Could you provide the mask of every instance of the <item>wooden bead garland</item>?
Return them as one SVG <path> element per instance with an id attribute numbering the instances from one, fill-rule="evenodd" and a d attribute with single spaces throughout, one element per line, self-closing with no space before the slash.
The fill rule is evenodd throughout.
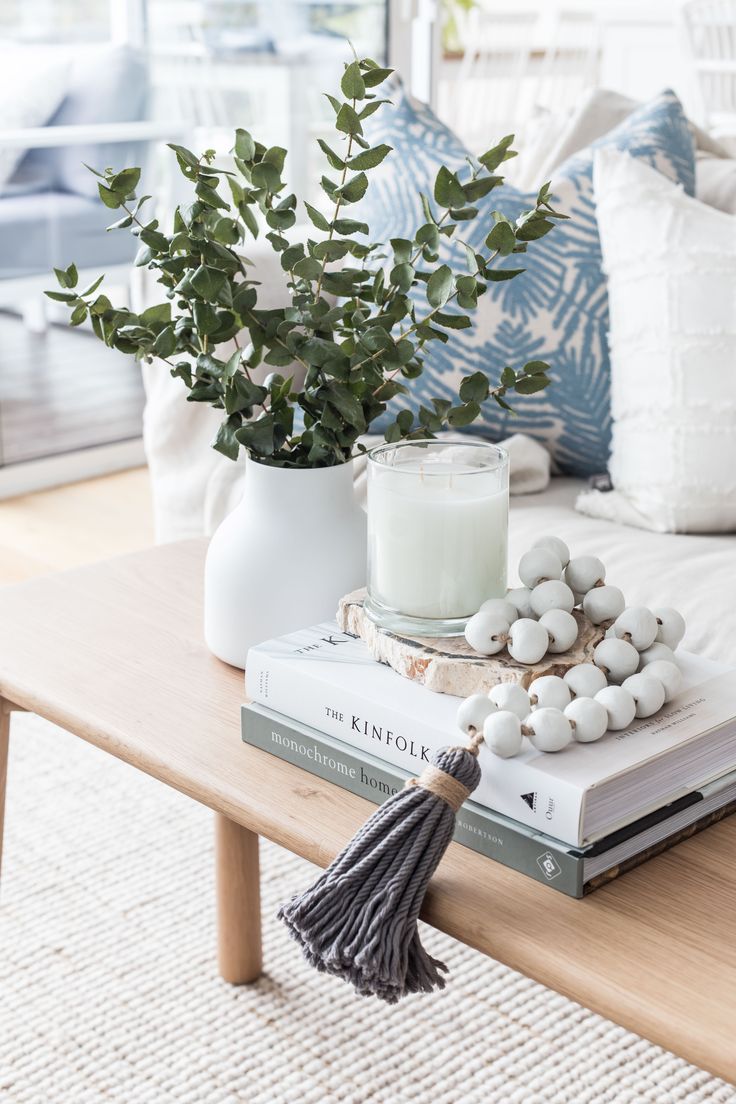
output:
<path id="1" fill-rule="evenodd" d="M 608 632 L 593 649 L 593 662 L 570 667 L 563 676 L 543 675 L 532 680 L 527 690 L 502 684 L 491 689 L 486 697 L 475 695 L 460 706 L 457 723 L 467 732 L 468 717 L 482 730 L 487 749 L 505 759 L 521 752 L 525 736 L 540 752 L 560 752 L 573 741 L 592 744 L 610 730 L 622 730 L 638 718 L 651 717 L 678 692 L 682 678 L 674 653 L 686 629 L 680 613 L 668 606 L 653 611 L 643 607 L 626 607 L 621 589 L 606 583 L 606 571 L 601 559 L 589 555 L 571 558 L 566 544 L 556 536 L 539 537 L 518 564 L 522 586 L 508 590 L 504 599 L 491 599 L 467 622 L 466 641 L 482 655 L 494 655 L 505 650 L 520 664 L 537 664 L 547 652 L 559 654 L 575 645 L 579 627 L 571 611 L 581 606 L 588 620 Z M 518 614 L 510 620 L 511 608 Z"/>

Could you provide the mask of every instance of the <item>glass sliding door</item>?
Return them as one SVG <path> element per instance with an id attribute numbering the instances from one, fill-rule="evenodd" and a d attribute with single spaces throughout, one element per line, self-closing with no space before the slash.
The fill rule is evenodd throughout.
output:
<path id="1" fill-rule="evenodd" d="M 282 145 L 290 151 L 286 171 L 290 186 L 306 198 L 314 198 L 313 183 L 323 172 L 322 160 L 313 140 L 329 130 L 332 112 L 322 93 L 338 84 L 344 60 L 350 60 L 353 50 L 383 63 L 387 52 L 387 0 L 147 0 L 145 7 L 145 36 L 150 58 L 156 116 L 191 124 L 198 147 L 210 146 L 223 155 L 231 147 L 233 128 L 243 126 L 269 145 Z"/>

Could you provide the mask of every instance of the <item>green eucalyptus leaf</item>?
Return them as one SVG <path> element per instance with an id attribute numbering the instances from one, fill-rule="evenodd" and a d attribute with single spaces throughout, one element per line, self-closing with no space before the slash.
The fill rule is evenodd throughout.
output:
<path id="1" fill-rule="evenodd" d="M 372 115 L 384 105 L 390 103 L 391 101 L 387 99 L 377 99 L 373 100 L 363 107 L 359 113 L 359 118 L 362 120 Z"/>
<path id="2" fill-rule="evenodd" d="M 72 292 L 44 291 L 45 296 L 54 301 L 70 304 L 77 299 L 76 293 Z"/>
<path id="3" fill-rule="evenodd" d="M 354 100 L 359 100 L 365 98 L 366 86 L 358 60 L 346 65 L 341 82 L 341 91 L 346 98 Z"/>
<path id="4" fill-rule="evenodd" d="M 362 135 L 362 127 L 360 119 L 353 107 L 346 103 L 343 103 L 338 112 L 335 122 L 336 129 L 349 135 L 354 134 Z"/>
<path id="5" fill-rule="evenodd" d="M 304 247 L 302 243 L 297 243 L 290 246 L 283 251 L 281 257 L 281 262 L 282 268 L 286 271 L 293 269 L 296 264 L 303 259 L 305 255 L 304 251 Z"/>
<path id="6" fill-rule="evenodd" d="M 492 282 L 500 282 L 512 279 L 526 271 L 524 268 L 517 269 L 489 269 L 486 273 L 486 278 Z"/>
<path id="7" fill-rule="evenodd" d="M 364 173 L 360 173 L 345 184 L 336 189 L 336 194 L 340 196 L 343 202 L 348 203 L 353 203 L 358 201 L 363 198 L 368 186 L 368 180 Z"/>
<path id="8" fill-rule="evenodd" d="M 105 206 L 111 209 L 117 209 L 123 206 L 124 198 L 114 191 L 102 183 L 98 183 L 98 190 L 99 196 Z"/>
<path id="9" fill-rule="evenodd" d="M 370 148 L 351 158 L 348 162 L 348 167 L 352 170 L 368 170 L 376 167 L 381 164 L 388 154 L 392 152 L 393 147 L 386 144 L 381 144 L 375 147 Z"/>
<path id="10" fill-rule="evenodd" d="M 304 200 L 304 205 L 311 222 L 320 230 L 328 232 L 330 228 L 330 225 L 326 217 L 314 207 Z"/>
<path id="11" fill-rule="evenodd" d="M 360 234 L 369 234 L 369 228 L 366 223 L 351 219 L 345 218 L 338 218 L 333 221 L 332 227 L 337 233 L 345 235 Z"/>
<path id="12" fill-rule="evenodd" d="M 503 181 L 503 177 L 499 176 L 490 175 L 478 177 L 462 185 L 466 201 L 471 203 L 485 196 L 496 187 L 500 185 Z"/>
<path id="13" fill-rule="evenodd" d="M 450 210 L 450 217 L 455 221 L 471 221 L 478 215 L 478 208 L 470 206 L 465 207 L 458 208 L 452 207 Z"/>
<path id="14" fill-rule="evenodd" d="M 413 244 L 409 239 L 392 238 L 390 243 L 394 253 L 394 259 L 397 264 L 410 263 L 413 251 Z"/>
<path id="15" fill-rule="evenodd" d="M 219 426 L 217 433 L 212 445 L 215 450 L 232 460 L 237 460 L 239 452 L 240 446 L 235 434 L 235 430 L 240 427 L 241 421 L 240 417 L 231 416 Z"/>
<path id="16" fill-rule="evenodd" d="M 540 218 L 538 219 L 530 219 L 518 228 L 516 232 L 516 237 L 522 241 L 534 241 L 544 236 L 554 228 L 554 222 L 549 219 Z"/>
<path id="17" fill-rule="evenodd" d="M 431 306 L 435 308 L 444 306 L 450 297 L 453 291 L 454 280 L 452 272 L 448 265 L 444 264 L 439 267 L 430 277 L 427 284 L 427 299 Z"/>
<path id="18" fill-rule="evenodd" d="M 524 371 L 529 374 L 544 374 L 549 371 L 550 365 L 542 360 L 533 360 L 524 364 Z"/>
<path id="19" fill-rule="evenodd" d="M 510 148 L 515 136 L 511 134 L 506 136 L 494 147 L 479 157 L 478 159 L 483 166 L 491 173 L 503 162 L 518 155 Z"/>
<path id="20" fill-rule="evenodd" d="M 88 312 L 87 305 L 83 302 L 79 302 L 72 312 L 70 318 L 70 326 L 77 326 L 86 320 Z"/>
<path id="21" fill-rule="evenodd" d="M 276 165 L 266 161 L 262 161 L 254 166 L 252 172 L 252 180 L 255 187 L 264 189 L 268 192 L 277 192 L 282 186 L 280 172 Z"/>
<path id="22" fill-rule="evenodd" d="M 395 265 L 390 274 L 390 282 L 400 291 L 404 293 L 408 292 L 412 286 L 415 274 L 413 266 L 405 262 Z"/>
<path id="23" fill-rule="evenodd" d="M 145 327 L 153 328 L 157 329 L 171 322 L 171 303 L 154 304 L 142 312 L 140 316 L 140 323 Z"/>
<path id="24" fill-rule="evenodd" d="M 217 314 L 210 304 L 203 301 L 196 301 L 193 305 L 193 311 L 194 323 L 197 329 L 202 335 L 207 336 L 216 332 L 220 325 Z"/>
<path id="25" fill-rule="evenodd" d="M 516 243 L 516 235 L 512 227 L 506 222 L 497 222 L 485 239 L 485 245 L 489 250 L 496 251 L 502 256 L 506 256 L 511 253 Z"/>
<path id="26" fill-rule="evenodd" d="M 456 174 L 443 165 L 439 170 L 436 177 L 433 192 L 435 201 L 441 206 L 447 208 L 455 206 L 462 207 L 465 202 L 465 194 Z"/>
<path id="27" fill-rule="evenodd" d="M 322 241 L 316 244 L 313 249 L 313 256 L 321 260 L 324 259 L 333 260 L 342 258 L 350 252 L 351 247 L 351 243 L 335 239 Z"/>
<path id="28" fill-rule="evenodd" d="M 480 403 L 484 402 L 488 397 L 490 388 L 489 381 L 486 375 L 479 371 L 463 379 L 460 385 L 459 392 L 459 396 L 464 403 L 469 403 L 473 402 Z"/>
<path id="29" fill-rule="evenodd" d="M 471 424 L 478 418 L 481 412 L 481 408 L 477 401 L 470 401 L 459 407 L 452 407 L 448 413 L 447 418 L 448 423 L 454 428 L 463 428 Z"/>
<path id="30" fill-rule="evenodd" d="M 234 151 L 237 156 L 246 163 L 252 161 L 255 155 L 255 143 L 249 132 L 239 127 L 236 132 Z"/>
<path id="31" fill-rule="evenodd" d="M 330 166 L 337 171 L 342 171 L 345 167 L 346 163 L 323 139 L 319 138 L 316 142 L 325 155 Z"/>
<path id="32" fill-rule="evenodd" d="M 363 79 L 366 87 L 375 87 L 384 82 L 387 78 L 391 76 L 394 70 L 375 66 L 363 73 Z"/>
<path id="33" fill-rule="evenodd" d="M 254 238 L 257 238 L 259 233 L 259 228 L 257 220 L 251 208 L 245 203 L 239 204 L 239 212 L 246 226 Z"/>
<path id="34" fill-rule="evenodd" d="M 118 193 L 123 197 L 127 197 L 133 194 L 139 182 L 141 174 L 141 169 L 137 167 L 122 170 L 111 178 L 109 182 L 109 186 L 111 190 Z"/>
<path id="35" fill-rule="evenodd" d="M 159 231 L 154 229 L 144 228 L 139 232 L 139 239 L 152 250 L 159 253 L 164 252 L 168 252 L 169 246 L 169 241 L 167 237 Z"/>
<path id="36" fill-rule="evenodd" d="M 235 431 L 235 438 L 255 455 L 272 456 L 275 450 L 275 437 L 276 423 L 273 414 L 267 414 L 251 422 L 247 422 Z"/>
<path id="37" fill-rule="evenodd" d="M 528 375 L 517 379 L 514 388 L 517 393 L 528 396 L 544 390 L 548 386 L 551 381 L 546 375 Z"/>
<path id="38" fill-rule="evenodd" d="M 157 336 L 153 344 L 151 352 L 158 356 L 164 358 L 170 357 L 176 349 L 177 341 L 173 326 L 168 325 Z"/>
<path id="39" fill-rule="evenodd" d="M 363 413 L 362 405 L 346 384 L 335 381 L 331 381 L 324 389 L 329 401 L 350 424 L 362 432 L 365 427 L 365 419 Z"/>
<path id="40" fill-rule="evenodd" d="M 441 312 L 434 312 L 433 319 L 437 324 L 450 329 L 465 329 L 470 328 L 472 324 L 470 318 L 465 315 L 459 314 L 449 314 Z"/>

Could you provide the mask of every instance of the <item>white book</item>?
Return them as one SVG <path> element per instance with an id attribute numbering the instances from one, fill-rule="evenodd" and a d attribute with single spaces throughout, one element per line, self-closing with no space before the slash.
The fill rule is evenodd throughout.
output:
<path id="1" fill-rule="evenodd" d="M 485 757 L 482 779 L 472 800 L 573 846 L 584 846 L 736 768 L 736 696 L 734 672 L 725 666 L 679 651 L 684 680 L 681 692 L 654 717 L 637 721 L 624 731 L 610 732 L 594 744 L 572 744 L 558 754 L 541 754 L 526 740 L 521 755 L 507 760 Z M 246 673 L 247 695 L 253 700 L 418 775 L 439 748 L 464 741 L 454 722 L 460 698 L 432 692 L 374 660 L 363 642 L 341 631 L 333 621 L 262 643 L 249 650 Z"/>

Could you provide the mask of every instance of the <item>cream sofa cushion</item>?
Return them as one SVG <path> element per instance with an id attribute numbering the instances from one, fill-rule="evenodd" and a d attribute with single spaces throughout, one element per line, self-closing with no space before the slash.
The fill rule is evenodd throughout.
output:
<path id="1" fill-rule="evenodd" d="M 665 532 L 719 532 L 736 530 L 736 219 L 691 197 L 647 165 L 608 148 L 595 154 L 594 181 L 597 213 L 609 293 L 613 431 L 610 473 L 615 492 L 583 494 L 578 505 L 584 512 Z"/>

